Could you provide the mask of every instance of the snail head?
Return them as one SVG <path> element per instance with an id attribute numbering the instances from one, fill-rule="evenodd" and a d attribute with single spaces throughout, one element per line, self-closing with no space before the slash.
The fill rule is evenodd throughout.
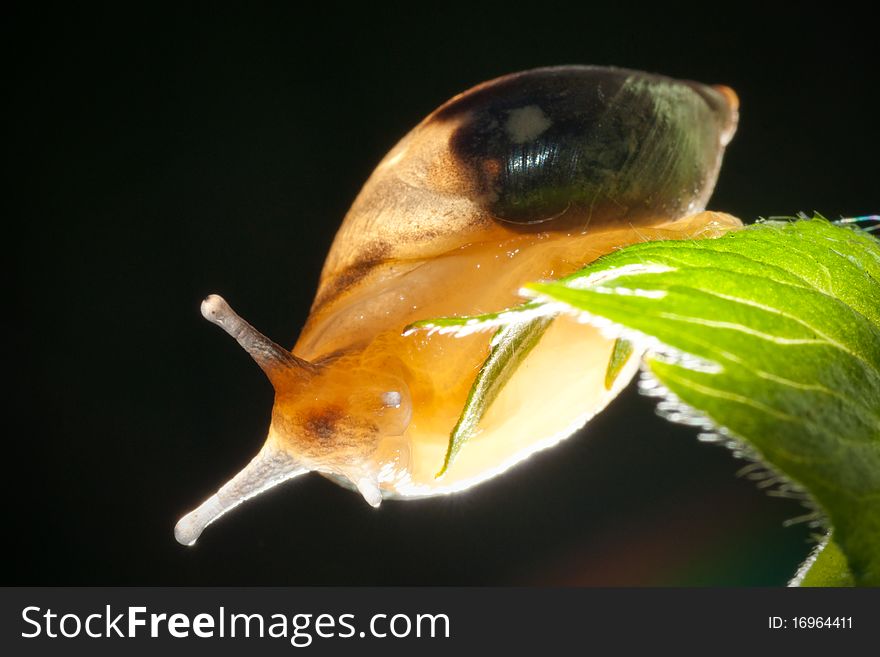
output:
<path id="1" fill-rule="evenodd" d="M 175 526 L 175 537 L 181 544 L 192 545 L 208 524 L 246 500 L 292 478 L 311 471 L 319 472 L 359 491 L 371 506 L 379 506 L 382 497 L 379 486 L 383 458 L 375 453 L 384 443 L 381 439 L 401 436 L 407 429 L 411 416 L 411 402 L 408 389 L 396 363 L 386 358 L 366 362 L 356 354 L 340 354 L 314 364 L 299 358 L 262 334 L 238 315 L 221 296 L 211 294 L 201 304 L 202 315 L 232 336 L 263 370 L 275 389 L 275 400 L 269 432 L 264 446 L 249 464 L 200 506 L 183 517 Z M 387 458 L 401 458 L 392 449 Z"/>

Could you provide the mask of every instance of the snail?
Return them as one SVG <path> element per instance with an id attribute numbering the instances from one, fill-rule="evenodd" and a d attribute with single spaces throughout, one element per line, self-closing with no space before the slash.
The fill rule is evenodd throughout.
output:
<path id="1" fill-rule="evenodd" d="M 174 527 L 179 543 L 192 545 L 207 525 L 243 501 L 289 479 L 313 470 L 358 491 L 372 507 L 385 498 L 413 498 L 461 491 L 501 473 L 529 455 L 574 433 L 613 398 L 635 373 L 639 358 L 631 355 L 612 386 L 603 385 L 613 342 L 594 328 L 564 317 L 557 317 L 492 404 L 475 435 L 441 477 L 436 476 L 453 427 L 491 342 L 482 332 L 465 337 L 402 331 L 411 322 L 429 317 L 474 314 L 514 305 L 522 283 L 565 276 L 615 248 L 643 240 L 685 238 L 706 232 L 717 234 L 740 224 L 731 216 L 703 211 L 714 186 L 724 150 L 736 128 L 739 102 L 732 89 L 617 68 L 565 66 L 530 70 L 497 78 L 457 95 L 436 109 L 397 143 L 374 170 L 347 213 L 327 257 L 309 317 L 292 351 L 278 345 L 240 318 L 220 296 L 210 295 L 200 305 L 203 316 L 233 336 L 265 373 L 276 390 L 271 423 L 264 446 L 244 469 Z"/>

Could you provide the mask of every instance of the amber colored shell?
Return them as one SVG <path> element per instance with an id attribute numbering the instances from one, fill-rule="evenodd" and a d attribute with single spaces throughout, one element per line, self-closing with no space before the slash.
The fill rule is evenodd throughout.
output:
<path id="1" fill-rule="evenodd" d="M 341 294 L 367 282 L 377 265 L 390 261 L 426 260 L 479 239 L 501 222 L 509 229 L 563 230 L 574 227 L 615 222 L 642 223 L 681 216 L 704 206 L 717 178 L 721 154 L 736 125 L 736 105 L 729 102 L 731 91 L 624 69 L 578 66 L 530 70 L 498 78 L 458 95 L 430 114 L 389 152 L 369 178 L 345 218 L 325 262 L 314 308 L 333 302 Z"/>

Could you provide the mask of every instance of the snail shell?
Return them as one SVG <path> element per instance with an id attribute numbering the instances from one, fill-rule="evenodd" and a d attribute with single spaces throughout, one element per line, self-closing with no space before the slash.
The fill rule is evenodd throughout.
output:
<path id="1" fill-rule="evenodd" d="M 408 323 L 429 317 L 486 312 L 518 303 L 517 291 L 525 281 L 560 277 L 623 245 L 650 239 L 671 239 L 720 232 L 740 224 L 733 216 L 702 212 L 714 186 L 723 153 L 736 128 L 738 102 L 732 90 L 623 69 L 568 66 L 530 70 L 486 82 L 447 101 L 405 136 L 377 166 L 348 212 L 329 251 L 309 318 L 292 352 L 275 344 L 236 315 L 224 300 L 213 294 L 202 303 L 203 315 L 229 332 L 264 370 L 277 391 L 265 447 L 239 474 L 177 524 L 174 536 L 183 544 L 193 544 L 207 524 L 246 499 L 297 475 L 313 470 L 358 490 L 370 505 L 378 506 L 383 497 L 417 497 L 461 491 L 508 469 L 511 465 L 573 433 L 607 404 L 632 377 L 639 358 L 631 357 L 610 391 L 603 382 L 613 343 L 591 327 L 558 317 L 491 406 L 480 427 L 442 477 L 435 476 L 477 370 L 488 353 L 490 336 L 476 333 L 465 338 L 401 332 Z"/>

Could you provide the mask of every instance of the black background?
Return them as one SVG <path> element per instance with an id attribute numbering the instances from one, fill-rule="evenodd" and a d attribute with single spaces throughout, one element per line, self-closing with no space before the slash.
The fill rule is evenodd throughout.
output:
<path id="1" fill-rule="evenodd" d="M 4 537 L 17 557 L 6 560 L 3 584 L 783 584 L 810 547 L 806 526 L 781 527 L 804 510 L 795 502 L 769 498 L 734 473 L 743 465 L 723 449 L 697 443 L 691 430 L 666 424 L 653 415 L 652 403 L 629 390 L 583 432 L 504 476 L 458 497 L 411 502 L 387 502 L 375 513 L 359 497 L 313 475 L 267 494 L 209 528 L 195 548 L 181 548 L 170 533 L 175 521 L 239 469 L 260 448 L 268 423 L 273 391 L 257 368 L 229 338 L 200 318 L 197 305 L 207 293 L 221 292 L 253 325 L 288 346 L 304 322 L 325 254 L 343 213 L 380 157 L 409 128 L 447 97 L 488 78 L 533 66 L 567 63 L 612 64 L 731 85 L 742 99 L 741 121 L 710 206 L 747 218 L 816 210 L 831 217 L 877 212 L 877 51 L 867 18 L 839 9 L 746 12 L 735 3 L 705 3 L 696 10 L 662 2 L 651 8 L 625 2 L 544 4 L 459 8 L 441 3 L 374 7 L 356 14 L 346 7 L 198 7 L 12 10 L 3 22 L 11 171 L 4 241 L 13 263 L 5 447 Z"/>

